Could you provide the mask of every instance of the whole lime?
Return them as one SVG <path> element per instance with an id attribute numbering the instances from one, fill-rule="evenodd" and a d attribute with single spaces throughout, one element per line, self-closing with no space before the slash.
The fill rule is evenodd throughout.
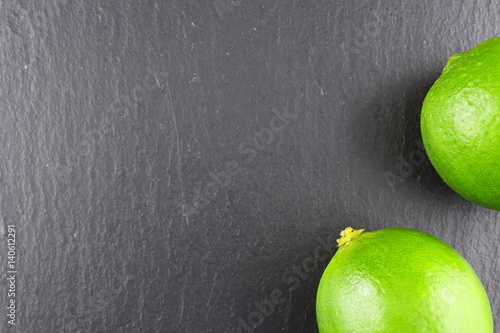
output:
<path id="1" fill-rule="evenodd" d="M 455 54 L 449 59 L 440 76 L 427 94 L 422 107 L 421 120 L 421 129 L 424 146 L 431 162 L 443 180 L 454 190 L 466 199 L 490 209 L 500 210 L 500 36 L 479 44 L 467 52 Z"/>
<path id="2" fill-rule="evenodd" d="M 341 234 L 338 250 L 324 272 L 318 288 L 316 307 L 317 319 L 320 333 L 410 333 L 414 332 L 459 333 L 493 333 L 492 313 L 487 294 L 480 280 L 468 262 L 453 248 L 437 238 L 421 231 L 404 228 L 390 228 L 369 232 L 347 228 Z"/>

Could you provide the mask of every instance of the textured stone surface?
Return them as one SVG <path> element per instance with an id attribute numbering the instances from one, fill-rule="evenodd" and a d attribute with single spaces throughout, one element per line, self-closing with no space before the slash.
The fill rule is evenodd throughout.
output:
<path id="1" fill-rule="evenodd" d="M 499 259 L 500 213 L 480 208 L 456 195 L 440 181 L 421 148 L 418 120 L 422 100 L 449 56 L 494 36 L 500 28 L 500 8 L 489 1 L 462 2 L 442 1 L 307 1 L 74 1 L 70 0 L 0 1 L 0 154 L 0 216 L 2 220 L 0 248 L 0 306 L 7 314 L 7 225 L 17 226 L 17 326 L 8 326 L 6 314 L 1 316 L 5 332 L 315 332 L 314 296 L 321 272 L 335 251 L 334 240 L 345 226 L 372 229 L 405 225 L 428 232 L 451 244 L 469 260 L 486 286 L 500 329 Z"/>

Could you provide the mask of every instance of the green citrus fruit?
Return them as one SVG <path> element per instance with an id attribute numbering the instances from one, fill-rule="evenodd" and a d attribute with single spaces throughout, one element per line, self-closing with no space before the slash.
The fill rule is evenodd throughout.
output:
<path id="1" fill-rule="evenodd" d="M 487 208 L 500 210 L 500 36 L 479 44 L 467 52 L 455 54 L 449 59 L 440 76 L 426 96 L 423 104 L 421 116 L 421 129 L 424 146 L 431 162 L 443 180 L 454 190 L 466 199 Z"/>
<path id="2" fill-rule="evenodd" d="M 324 272 L 318 288 L 316 306 L 317 319 L 320 333 L 421 333 L 425 332 L 444 333 L 493 333 L 492 313 L 487 294 L 480 280 L 472 268 L 462 256 L 451 247 L 437 238 L 426 233 L 406 228 L 391 228 L 370 232 L 348 228 L 341 233 L 338 250 Z"/>

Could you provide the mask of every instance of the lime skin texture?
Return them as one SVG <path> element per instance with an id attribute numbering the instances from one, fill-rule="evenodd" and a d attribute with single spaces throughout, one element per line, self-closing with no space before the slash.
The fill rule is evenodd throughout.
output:
<path id="1" fill-rule="evenodd" d="M 421 133 L 425 149 L 432 164 L 445 183 L 464 198 L 481 206 L 495 210 L 500 210 L 500 37 L 487 40 L 479 44 L 467 52 L 455 54 L 449 59 L 440 76 L 433 85 L 424 99 L 420 120 Z"/>
<path id="2" fill-rule="evenodd" d="M 349 228 L 343 231 L 339 240 L 339 248 L 324 272 L 317 291 L 316 310 L 319 333 L 421 333 L 425 332 L 446 333 L 493 333 L 493 317 L 488 297 L 482 283 L 469 263 L 453 248 L 436 237 L 417 230 L 405 228 L 389 228 L 371 232 Z"/>

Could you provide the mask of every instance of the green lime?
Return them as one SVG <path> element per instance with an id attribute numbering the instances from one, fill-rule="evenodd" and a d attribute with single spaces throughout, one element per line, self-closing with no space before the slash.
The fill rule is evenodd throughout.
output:
<path id="1" fill-rule="evenodd" d="M 449 59 L 440 76 L 426 96 L 423 104 L 421 116 L 421 129 L 424 146 L 431 162 L 443 180 L 454 190 L 466 199 L 490 209 L 500 210 L 500 36 L 479 44 L 467 52 L 455 54 Z"/>
<path id="2" fill-rule="evenodd" d="M 341 234 L 338 250 L 324 272 L 318 288 L 316 306 L 317 319 L 320 333 L 420 333 L 424 332 L 447 333 L 493 333 L 493 319 L 488 297 L 482 284 L 475 272 L 465 259 L 450 246 L 437 238 L 421 231 L 404 228 L 390 228 L 369 232 L 347 228 Z"/>

